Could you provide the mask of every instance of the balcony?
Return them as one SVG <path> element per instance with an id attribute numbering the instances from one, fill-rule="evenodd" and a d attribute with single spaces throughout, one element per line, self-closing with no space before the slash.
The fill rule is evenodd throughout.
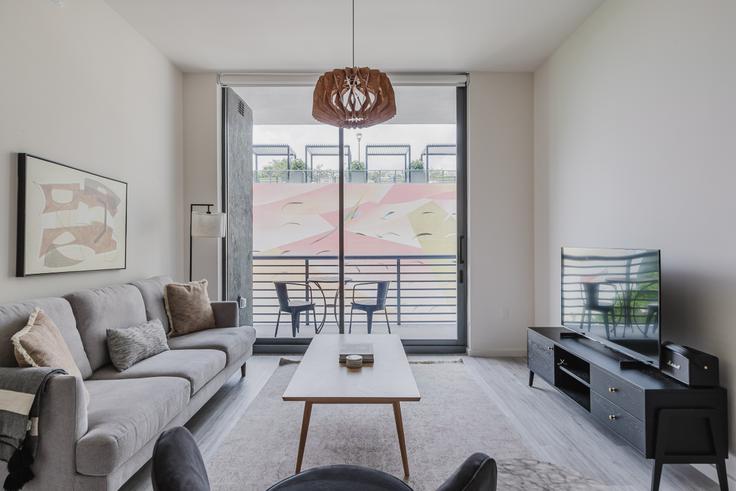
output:
<path id="1" fill-rule="evenodd" d="M 388 317 L 392 332 L 398 334 L 404 339 L 457 339 L 457 324 L 456 255 L 346 255 L 345 260 L 345 277 L 351 281 L 346 282 L 344 293 L 347 330 L 354 283 L 381 279 L 391 281 L 388 298 Z M 273 338 L 278 312 L 278 302 L 273 282 L 278 281 L 306 282 L 315 277 L 338 274 L 338 256 L 277 256 L 255 255 L 253 262 L 253 307 L 254 325 L 260 338 Z M 317 307 L 316 320 L 318 324 L 326 315 L 326 321 L 322 332 L 334 333 L 338 331 L 335 316 L 336 283 L 323 283 L 319 285 L 324 293 L 324 299 L 316 283 L 311 282 Z M 310 315 L 308 319 L 303 317 L 298 337 L 307 338 L 314 336 L 315 318 Z M 353 322 L 353 333 L 366 333 L 365 315 L 356 311 Z M 289 294 L 292 299 L 307 298 L 307 290 L 301 286 L 290 286 Z M 279 338 L 291 338 L 290 321 L 282 316 Z M 376 314 L 374 321 L 374 332 L 385 332 L 386 328 L 383 314 Z M 371 295 L 372 291 L 358 290 L 356 296 Z"/>

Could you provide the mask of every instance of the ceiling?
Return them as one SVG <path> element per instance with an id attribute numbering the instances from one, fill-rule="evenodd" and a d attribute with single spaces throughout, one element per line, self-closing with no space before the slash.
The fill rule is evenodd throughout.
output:
<path id="1" fill-rule="evenodd" d="M 604 0 L 356 0 L 356 65 L 374 66 L 386 71 L 463 72 L 472 71 L 534 71 L 588 15 L 590 15 Z M 184 71 L 323 71 L 330 68 L 351 64 L 351 0 L 107 0 L 108 4 Z"/>

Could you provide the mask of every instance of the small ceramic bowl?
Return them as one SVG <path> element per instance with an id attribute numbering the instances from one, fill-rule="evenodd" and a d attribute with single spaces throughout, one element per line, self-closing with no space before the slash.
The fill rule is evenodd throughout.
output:
<path id="1" fill-rule="evenodd" d="M 349 368 L 360 368 L 362 367 L 363 357 L 360 355 L 348 355 L 346 358 L 346 366 Z"/>

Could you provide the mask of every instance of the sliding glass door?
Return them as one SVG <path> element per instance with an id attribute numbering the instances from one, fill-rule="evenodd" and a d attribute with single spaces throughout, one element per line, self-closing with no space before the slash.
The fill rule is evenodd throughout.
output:
<path id="1" fill-rule="evenodd" d="M 465 232 L 464 185 L 464 127 L 465 89 L 452 86 L 396 86 L 397 116 L 389 123 L 360 130 L 343 130 L 317 123 L 311 116 L 312 87 L 245 86 L 232 88 L 253 111 L 252 146 L 252 319 L 258 334 L 257 350 L 285 351 L 303 348 L 313 336 L 323 333 L 391 333 L 399 335 L 406 345 L 425 350 L 459 351 L 465 348 L 463 236 Z M 339 259 L 344 260 L 344 284 L 339 284 Z M 339 184 L 339 162 L 343 163 L 344 186 Z M 228 262 L 225 268 L 240 268 L 244 265 Z"/>
<path id="2" fill-rule="evenodd" d="M 396 86 L 397 114 L 390 122 L 364 129 L 345 131 L 345 142 L 359 149 L 350 163 L 345 186 L 345 208 L 344 212 L 346 281 L 345 309 L 349 333 L 397 333 L 406 342 L 432 344 L 455 343 L 459 340 L 457 254 L 459 238 L 458 226 L 457 121 L 456 87 Z"/>

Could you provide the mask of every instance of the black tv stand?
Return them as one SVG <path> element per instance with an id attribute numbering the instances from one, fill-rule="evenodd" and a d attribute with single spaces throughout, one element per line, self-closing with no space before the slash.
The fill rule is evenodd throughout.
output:
<path id="1" fill-rule="evenodd" d="M 646 369 L 652 366 L 640 361 L 631 359 L 620 359 L 619 362 L 619 368 L 623 370 L 637 370 Z"/>
<path id="2" fill-rule="evenodd" d="M 573 331 L 564 331 L 560 332 L 560 338 L 563 339 L 572 339 L 583 338 L 585 337 L 581 334 Z"/>
<path id="3" fill-rule="evenodd" d="M 721 490 L 728 490 L 725 463 L 728 453 L 727 406 L 726 390 L 720 387 L 704 388 L 689 387 L 665 376 L 654 367 L 631 359 L 623 359 L 614 351 L 577 333 L 558 327 L 529 327 L 527 339 L 529 376 L 530 387 L 536 374 L 589 412 L 592 418 L 598 421 L 648 459 L 654 459 L 651 490 L 658 491 L 663 463 L 710 463 L 716 465 Z"/>

